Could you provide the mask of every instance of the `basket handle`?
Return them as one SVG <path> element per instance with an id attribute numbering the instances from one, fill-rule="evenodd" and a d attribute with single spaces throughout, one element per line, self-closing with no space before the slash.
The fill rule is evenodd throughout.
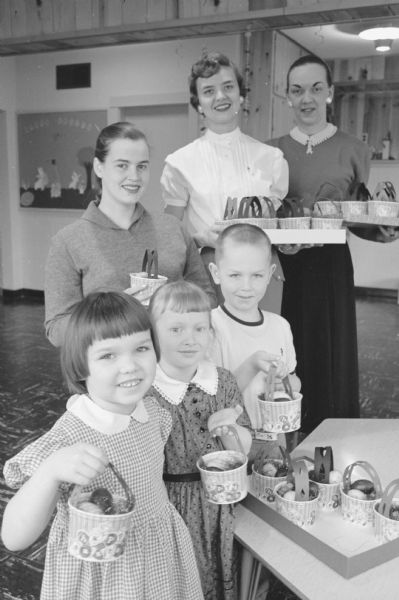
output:
<path id="1" fill-rule="evenodd" d="M 292 400 L 294 398 L 294 394 L 292 388 L 291 383 L 289 379 L 289 374 L 282 379 L 282 381 L 283 385 L 286 392 Z"/>
<path id="2" fill-rule="evenodd" d="M 246 455 L 240 439 L 237 433 L 236 429 L 233 425 L 227 424 L 229 425 L 220 426 L 210 431 L 199 455 L 202 456 L 210 439 L 215 437 L 224 451 L 224 448 L 220 438 L 219 434 L 216 433 L 216 429 L 218 429 L 221 427 L 226 427 L 227 431 L 226 435 L 233 435 L 240 451 L 245 457 Z"/>
<path id="3" fill-rule="evenodd" d="M 381 499 L 376 509 L 379 513 L 388 518 L 389 518 L 390 509 L 392 505 L 392 501 L 395 494 L 399 488 L 399 479 L 395 479 L 388 484 L 383 492 Z"/>
<path id="4" fill-rule="evenodd" d="M 274 401 L 274 397 L 275 381 L 276 376 L 277 366 L 273 364 L 271 364 L 268 372 L 267 375 L 265 383 L 265 393 L 264 391 L 265 400 L 270 402 Z"/>
<path id="5" fill-rule="evenodd" d="M 228 220 L 236 218 L 237 212 L 237 198 L 233 197 L 228 197 L 226 203 L 223 219 Z"/>
<path id="6" fill-rule="evenodd" d="M 269 197 L 263 196 L 261 198 L 264 202 L 266 204 L 269 217 L 270 218 L 275 218 L 276 216 L 276 210 L 273 202 Z"/>
<path id="7" fill-rule="evenodd" d="M 304 211 L 301 199 L 294 197 L 288 198 L 286 197 L 283 201 L 282 207 L 285 217 L 299 217 L 304 216 Z"/>
<path id="8" fill-rule="evenodd" d="M 293 479 L 295 487 L 295 501 L 307 501 L 309 498 L 309 480 L 308 471 L 304 460 L 300 460 L 296 459 L 296 460 L 292 462 L 292 473 L 289 479 Z"/>
<path id="9" fill-rule="evenodd" d="M 258 197 L 254 196 L 242 197 L 238 210 L 238 218 L 247 218 L 252 216 L 253 218 L 262 217 L 262 209 L 260 201 Z"/>
<path id="10" fill-rule="evenodd" d="M 346 467 L 343 476 L 343 489 L 346 493 L 349 491 L 351 483 L 351 476 L 354 469 L 357 466 L 361 467 L 371 478 L 376 492 L 377 497 L 381 496 L 382 489 L 380 479 L 376 471 L 372 465 L 366 461 L 356 461 Z"/>
<path id="11" fill-rule="evenodd" d="M 158 279 L 158 255 L 157 250 L 146 249 L 144 255 L 142 265 L 142 271 L 146 272 L 149 279 Z"/>
<path id="12" fill-rule="evenodd" d="M 322 183 L 319 188 L 315 195 L 315 197 L 316 201 L 325 200 L 327 200 L 333 202 L 337 202 L 332 199 L 327 195 L 325 195 L 325 192 L 323 193 L 324 188 L 328 186 L 332 188 L 338 192 L 338 196 L 339 200 L 337 201 L 342 201 L 343 197 L 343 194 L 341 189 L 335 184 L 331 182 L 327 181 L 323 183 Z"/>
<path id="13" fill-rule="evenodd" d="M 326 447 L 315 447 L 314 460 L 314 470 L 319 482 L 324 483 L 328 483 L 330 471 L 334 470 L 333 469 L 333 455 L 331 445 Z"/>
<path id="14" fill-rule="evenodd" d="M 120 484 L 126 496 L 127 513 L 134 509 L 135 503 L 135 498 L 130 488 L 121 474 L 118 470 L 110 461 L 106 467 L 110 468 L 116 478 Z M 71 502 L 80 495 L 81 491 L 84 486 L 80 485 L 74 485 L 70 496 Z"/>

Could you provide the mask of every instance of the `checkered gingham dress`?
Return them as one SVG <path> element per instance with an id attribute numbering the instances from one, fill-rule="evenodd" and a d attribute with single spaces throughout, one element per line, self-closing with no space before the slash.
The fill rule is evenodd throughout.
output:
<path id="1" fill-rule="evenodd" d="M 107 435 L 94 430 L 68 411 L 56 422 L 53 428 L 6 463 L 4 471 L 7 484 L 11 487 L 20 487 L 46 457 L 57 449 L 83 441 L 103 448 L 109 459 L 120 471 L 132 490 L 136 501 L 132 527 L 129 533 L 124 554 L 114 562 L 102 563 L 86 562 L 70 555 L 67 550 L 68 526 L 68 498 L 70 486 L 62 485 L 56 514 L 49 536 L 41 595 L 41 600 L 202 600 L 203 596 L 190 537 L 184 522 L 173 506 L 169 503 L 162 479 L 164 446 L 172 425 L 170 416 L 153 398 L 147 397 L 144 402 L 150 417 L 148 423 L 140 423 L 131 418 L 129 428 L 119 433 Z M 86 489 L 89 491 L 99 487 L 105 487 L 112 493 L 121 494 L 119 484 L 109 468 Z"/>
<path id="2" fill-rule="evenodd" d="M 239 594 L 237 589 L 239 565 L 238 547 L 234 540 L 234 528 L 235 516 L 234 505 L 216 505 L 207 501 L 200 481 L 180 482 L 167 481 L 166 485 L 170 499 L 181 515 L 188 526 L 193 542 L 205 600 L 236 600 Z M 191 382 L 181 403 L 177 405 L 172 404 L 157 390 L 153 388 L 153 392 L 159 403 L 170 411 L 173 419 L 172 431 L 165 448 L 165 471 L 172 474 L 193 473 L 198 471 L 196 465 L 199 455 L 221 449 L 215 439 L 210 439 L 207 424 L 210 414 L 221 409 L 243 404 L 242 397 L 234 377 L 228 370 L 218 367 L 218 387 L 215 395 L 208 394 Z M 245 411 L 238 421 L 243 425 L 249 426 L 249 419 Z"/>

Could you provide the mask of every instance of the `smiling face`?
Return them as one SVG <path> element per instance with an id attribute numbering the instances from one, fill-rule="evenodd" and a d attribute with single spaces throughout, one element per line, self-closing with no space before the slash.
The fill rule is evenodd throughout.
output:
<path id="1" fill-rule="evenodd" d="M 258 306 L 265 293 L 276 265 L 271 264 L 270 250 L 264 243 L 252 244 L 236 242 L 229 239 L 225 239 L 223 250 L 217 265 L 213 264 L 209 266 L 216 284 L 220 284 L 224 299 L 224 305 L 229 312 L 239 319 L 248 322 L 255 322 L 259 320 L 259 313 Z"/>
<path id="2" fill-rule="evenodd" d="M 103 162 L 96 157 L 93 164 L 95 173 L 102 181 L 102 188 L 101 203 L 103 207 L 134 207 L 141 199 L 149 182 L 149 151 L 147 143 L 144 139 L 133 140 L 125 138 L 123 139 L 116 139 L 109 144 L 108 152 Z"/>
<path id="3" fill-rule="evenodd" d="M 217 133 L 224 133 L 232 130 L 237 126 L 240 107 L 241 102 L 239 86 L 234 71 L 231 67 L 223 67 L 214 75 L 207 78 L 198 78 L 196 83 L 199 103 L 198 110 L 205 116 L 208 128 Z"/>
<path id="4" fill-rule="evenodd" d="M 326 72 L 323 66 L 318 64 L 310 63 L 293 68 L 289 75 L 287 97 L 289 102 L 292 106 L 295 116 L 297 125 L 301 131 L 309 135 L 316 133 L 324 128 L 327 124 L 326 109 L 326 105 L 333 100 L 333 86 L 328 85 Z"/>
<path id="5" fill-rule="evenodd" d="M 171 377 L 183 381 L 190 381 L 194 375 L 200 361 L 204 359 L 207 350 L 211 339 L 210 316 L 208 312 L 194 312 L 182 313 L 166 310 L 157 320 L 155 325 L 161 356 L 159 363 L 164 372 Z"/>
<path id="6" fill-rule="evenodd" d="M 122 414 L 130 414 L 152 385 L 155 374 L 156 364 L 156 356 L 151 337 L 150 331 L 143 331 L 120 337 L 93 341 L 87 352 L 87 359 L 89 375 L 86 380 L 87 391 L 92 400 L 101 407 L 111 412 Z"/>

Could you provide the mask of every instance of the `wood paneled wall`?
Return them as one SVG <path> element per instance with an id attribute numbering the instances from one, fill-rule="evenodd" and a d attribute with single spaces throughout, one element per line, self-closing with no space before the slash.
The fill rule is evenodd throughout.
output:
<path id="1" fill-rule="evenodd" d="M 0 38 L 24 37 L 37 35 L 98 29 L 145 22 L 153 22 L 203 16 L 222 15 L 247 11 L 249 7 L 249 0 L 0 0 Z"/>

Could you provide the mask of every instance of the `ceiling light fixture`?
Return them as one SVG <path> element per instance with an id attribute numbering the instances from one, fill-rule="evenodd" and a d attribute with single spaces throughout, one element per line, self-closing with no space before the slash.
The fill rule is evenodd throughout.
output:
<path id="1" fill-rule="evenodd" d="M 386 27 L 375 27 L 363 30 L 358 34 L 362 39 L 369 40 L 393 40 L 399 38 L 399 27 L 388 26 Z"/>
<path id="2" fill-rule="evenodd" d="M 392 39 L 379 39 L 374 41 L 375 49 L 379 52 L 387 52 L 391 50 L 393 41 Z"/>

